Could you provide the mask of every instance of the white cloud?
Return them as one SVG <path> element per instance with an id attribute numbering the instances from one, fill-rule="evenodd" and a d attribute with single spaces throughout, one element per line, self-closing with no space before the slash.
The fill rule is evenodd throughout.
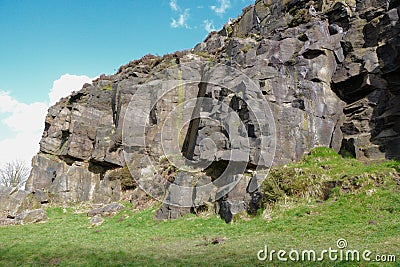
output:
<path id="1" fill-rule="evenodd" d="M 4 139 L 0 141 L 0 148 L 2 152 L 0 155 L 0 167 L 3 167 L 6 163 L 11 162 L 15 160 L 22 160 L 29 168 L 31 165 L 31 161 L 33 157 L 39 150 L 39 142 L 42 135 L 41 130 L 40 132 L 28 133 L 16 134 L 13 138 Z M 44 124 L 44 118 L 43 120 L 43 126 Z"/>
<path id="2" fill-rule="evenodd" d="M 3 125 L 16 133 L 13 137 L 1 140 L 0 141 L 0 167 L 6 163 L 18 159 L 24 161 L 29 167 L 31 159 L 39 150 L 39 141 L 43 130 L 45 117 L 48 108 L 48 104 L 43 102 L 38 102 L 29 104 L 21 103 L 13 98 L 6 92 L 0 92 L 0 113 L 9 113 L 11 114 L 1 121 Z"/>
<path id="3" fill-rule="evenodd" d="M 44 124 L 44 118 L 48 108 L 47 103 L 38 102 L 36 103 L 28 104 L 18 103 L 15 108 L 11 113 L 11 115 L 1 121 L 8 127 L 8 128 L 15 132 L 22 133 L 32 133 L 38 130 L 40 131 L 42 124 Z"/>
<path id="4" fill-rule="evenodd" d="M 18 105 L 18 101 L 17 101 L 10 96 L 9 97 L 9 92 L 0 91 L 0 113 L 12 112 L 16 107 Z"/>
<path id="5" fill-rule="evenodd" d="M 29 103 L 22 103 L 11 96 L 9 92 L 0 91 L 0 113 L 6 116 L 1 122 L 1 127 L 6 127 L 10 130 L 15 133 L 14 136 L 0 140 L 0 168 L 6 163 L 18 159 L 24 161 L 29 167 L 32 158 L 39 150 L 39 143 L 44 127 L 45 118 L 49 105 L 53 105 L 62 97 L 68 96 L 73 91 L 81 90 L 83 83 L 90 83 L 93 79 L 86 76 L 81 76 L 65 74 L 55 81 L 52 88 L 49 93 L 49 100 L 41 102 Z"/>
<path id="6" fill-rule="evenodd" d="M 218 15 L 222 16 L 226 11 L 226 10 L 230 8 L 231 6 L 230 0 L 217 0 L 218 4 L 218 6 L 210 6 L 211 10 L 212 10 L 218 14 Z"/>
<path id="7" fill-rule="evenodd" d="M 185 9 L 184 13 L 183 13 L 179 15 L 178 19 L 174 19 L 173 17 L 171 24 L 170 24 L 172 28 L 175 28 L 184 27 L 188 29 L 190 28 L 187 23 L 187 19 L 188 20 L 190 16 L 189 11 L 189 9 Z"/>
<path id="8" fill-rule="evenodd" d="M 75 75 L 65 74 L 58 79 L 53 82 L 53 87 L 49 93 L 50 105 L 53 105 L 63 97 L 70 95 L 72 91 L 76 91 L 80 90 L 85 83 L 90 83 L 94 79 L 84 75 L 79 76 Z"/>
<path id="9" fill-rule="evenodd" d="M 170 8 L 174 11 L 178 11 L 180 9 L 177 3 L 177 0 L 172 0 L 169 2 Z"/>
<path id="10" fill-rule="evenodd" d="M 203 21 L 204 25 L 204 29 L 208 32 L 211 32 L 216 30 L 214 24 L 212 20 L 211 21 L 207 19 Z"/>

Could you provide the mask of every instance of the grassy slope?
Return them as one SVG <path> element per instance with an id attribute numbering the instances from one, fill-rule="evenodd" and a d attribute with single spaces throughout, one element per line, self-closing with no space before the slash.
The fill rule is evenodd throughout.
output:
<path id="1" fill-rule="evenodd" d="M 270 214 L 272 221 L 266 222 L 261 215 L 249 220 L 240 220 L 230 224 L 226 224 L 216 216 L 197 217 L 192 215 L 173 221 L 155 221 L 153 218 L 156 207 L 142 211 L 134 211 L 128 208 L 112 218 L 108 218 L 102 226 L 90 229 L 88 219 L 84 214 L 76 214 L 71 207 L 65 214 L 61 208 L 48 208 L 48 221 L 44 224 L 4 227 L 0 229 L 0 266 L 46 266 L 50 265 L 71 266 L 147 266 L 151 265 L 190 266 L 258 266 L 282 266 L 281 262 L 259 262 L 255 254 L 267 244 L 272 249 L 300 250 L 305 249 L 314 249 L 318 251 L 331 247 L 336 249 L 336 241 L 340 238 L 345 238 L 349 245 L 348 249 L 370 250 L 375 254 L 396 254 L 398 263 L 378 265 L 377 266 L 399 266 L 400 258 L 400 199 L 399 188 L 391 175 L 397 164 L 391 163 L 365 166 L 353 160 L 344 160 L 324 151 L 319 151 L 300 163 L 287 166 L 285 170 L 305 170 L 301 175 L 316 173 L 325 180 L 346 180 L 349 176 L 364 177 L 366 173 L 372 174 L 373 179 L 386 180 L 375 184 L 365 183 L 353 193 L 345 193 L 337 189 L 327 201 L 319 201 L 308 196 L 303 198 L 289 195 L 275 202 Z M 316 263 L 298 263 L 297 266 L 375 266 L 373 263 L 343 263 L 327 261 Z M 226 237 L 228 241 L 213 245 L 210 240 L 219 237 Z M 386 174 L 380 178 L 376 178 L 376 174 Z M 347 175 L 337 174 L 343 170 Z M 283 265 L 296 265 L 290 262 Z"/>

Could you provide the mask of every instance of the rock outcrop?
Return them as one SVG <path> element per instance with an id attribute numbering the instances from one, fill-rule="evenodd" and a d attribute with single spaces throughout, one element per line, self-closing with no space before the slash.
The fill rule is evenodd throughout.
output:
<path id="1" fill-rule="evenodd" d="M 38 189 L 38 194 L 24 190 L 19 190 L 15 188 L 0 186 L 0 218 L 9 218 L 14 219 L 17 215 L 21 214 L 24 210 L 28 210 L 40 208 L 42 203 L 43 204 L 48 202 L 42 199 L 41 193 Z"/>
<path id="2" fill-rule="evenodd" d="M 34 223 L 43 222 L 47 219 L 47 215 L 45 211 L 42 209 L 36 209 L 34 210 L 25 210 L 20 214 L 16 216 L 15 220 L 17 224 L 29 224 Z"/>
<path id="3" fill-rule="evenodd" d="M 114 215 L 120 211 L 121 210 L 125 208 L 125 206 L 119 203 L 110 203 L 112 204 L 108 204 L 101 207 L 95 208 L 91 210 L 89 210 L 87 214 L 89 217 L 93 217 L 97 215 L 106 216 L 110 216 Z"/>
<path id="4" fill-rule="evenodd" d="M 220 32 L 214 32 L 192 50 L 159 57 L 149 55 L 121 67 L 115 75 L 101 77 L 49 109 L 39 153 L 33 160 L 33 169 L 26 186 L 27 192 L 46 192 L 44 197 L 56 202 L 82 202 L 109 203 L 120 200 L 126 191 L 145 189 L 146 193 L 166 202 L 158 214 L 159 218 L 174 218 L 217 202 L 215 209 L 229 222 L 237 212 L 244 210 L 253 211 L 257 209 L 259 176 L 273 164 L 283 164 L 297 160 L 315 146 L 326 146 L 361 159 L 400 158 L 399 98 L 400 94 L 400 64 L 399 1 L 368 0 L 314 1 L 303 0 L 281 1 L 257 0 L 254 5 L 244 9 L 242 15 L 226 24 Z M 165 144 L 176 145 L 171 154 L 181 153 L 186 161 L 207 162 L 207 166 L 196 172 L 185 170 L 178 171 L 169 153 L 164 152 Z M 225 175 L 225 181 L 236 182 L 226 190 L 216 180 L 232 162 L 242 166 Z M 266 123 L 260 123 L 256 116 L 264 111 L 268 119 Z M 147 124 L 144 128 L 134 120 L 143 115 Z M 181 121 L 189 122 L 177 130 L 174 125 Z M 242 74 L 227 75 L 231 67 Z M 167 91 L 163 86 L 169 82 L 173 90 Z M 262 99 L 267 102 L 253 102 L 252 97 Z M 182 185 L 191 190 L 182 192 Z M 228 66 L 221 69 L 218 64 Z M 173 120 L 168 116 L 174 112 Z"/>
<path id="5" fill-rule="evenodd" d="M 94 227 L 102 225 L 104 222 L 104 220 L 100 214 L 99 214 L 97 215 L 96 215 L 92 218 L 90 219 L 90 223 L 92 227 Z"/>

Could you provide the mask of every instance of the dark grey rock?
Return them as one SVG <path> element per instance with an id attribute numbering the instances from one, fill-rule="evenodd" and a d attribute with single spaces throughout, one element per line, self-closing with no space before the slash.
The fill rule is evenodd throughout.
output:
<path id="1" fill-rule="evenodd" d="M 175 219 L 179 218 L 190 213 L 191 211 L 191 209 L 186 207 L 179 207 L 167 204 L 163 204 L 161 208 L 157 211 L 155 218 L 158 220 L 162 220 Z"/>
<path id="2" fill-rule="evenodd" d="M 251 177 L 245 175 L 241 175 L 238 177 L 238 181 L 233 189 L 219 201 L 220 205 L 219 212 L 220 216 L 228 223 L 232 221 L 235 215 L 241 212 L 247 212 L 249 205 L 251 201 L 251 196 L 248 192 L 247 189 L 251 179 Z"/>

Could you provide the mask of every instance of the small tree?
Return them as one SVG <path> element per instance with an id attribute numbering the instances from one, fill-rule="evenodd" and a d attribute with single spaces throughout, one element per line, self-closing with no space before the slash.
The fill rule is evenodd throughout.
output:
<path id="1" fill-rule="evenodd" d="M 3 185 L 9 187 L 15 187 L 19 188 L 22 187 L 28 178 L 30 171 L 28 167 L 24 162 L 19 160 L 14 160 L 16 161 L 6 163 L 0 170 L 0 185 Z"/>

